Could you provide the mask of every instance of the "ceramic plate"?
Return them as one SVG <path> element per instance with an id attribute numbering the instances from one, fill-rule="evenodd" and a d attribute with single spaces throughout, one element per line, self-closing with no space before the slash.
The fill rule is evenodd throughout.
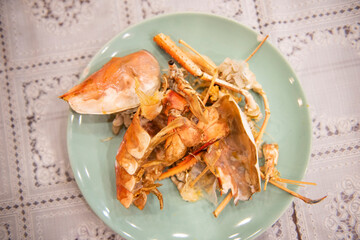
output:
<path id="1" fill-rule="evenodd" d="M 217 219 L 212 213 L 216 206 L 204 200 L 193 203 L 189 203 L 182 200 L 173 184 L 168 180 L 162 181 L 163 185 L 159 189 L 164 195 L 164 210 L 159 210 L 158 200 L 153 195 L 149 195 L 147 204 L 143 212 L 132 206 L 126 210 L 116 199 L 114 164 L 116 153 L 124 132 L 110 141 L 102 142 L 101 140 L 112 136 L 111 127 L 107 116 L 80 115 L 70 110 L 68 124 L 68 148 L 71 165 L 78 185 L 88 203 L 96 214 L 115 231 L 127 239 L 249 239 L 259 235 L 276 221 L 289 206 L 293 197 L 270 185 L 266 192 L 256 193 L 250 201 L 240 203 L 236 206 L 231 202 Z M 103 47 L 94 57 L 84 72 L 83 77 L 94 72 L 114 56 L 123 56 L 142 49 L 150 51 L 159 61 L 162 69 L 166 68 L 169 57 L 152 40 L 153 36 L 161 32 L 171 36 L 175 40 L 182 39 L 200 52 L 208 56 L 218 64 L 228 57 L 235 59 L 244 59 L 258 46 L 257 33 L 238 23 L 218 16 L 193 13 L 180 13 L 178 14 L 166 15 L 145 21 L 129 28 L 118 35 Z M 309 156 L 311 142 L 311 127 L 307 103 L 300 85 L 292 69 L 283 56 L 267 41 L 250 61 L 250 69 L 256 74 L 257 80 L 261 83 L 269 98 L 271 112 L 271 116 L 264 140 L 270 142 L 275 141 L 279 144 L 280 154 L 278 168 L 284 178 L 301 180 L 304 174 Z"/>

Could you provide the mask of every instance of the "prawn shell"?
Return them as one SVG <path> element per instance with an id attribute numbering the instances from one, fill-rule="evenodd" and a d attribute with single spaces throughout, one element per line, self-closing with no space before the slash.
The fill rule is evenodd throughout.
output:
<path id="1" fill-rule="evenodd" d="M 117 198 L 124 207 L 129 208 L 133 201 L 133 194 L 121 185 L 117 187 Z"/>
<path id="2" fill-rule="evenodd" d="M 127 173 L 125 169 L 118 165 L 117 162 L 115 163 L 116 175 L 117 173 L 119 177 L 117 180 L 117 184 L 121 185 L 129 191 L 132 191 L 134 188 L 136 183 L 135 178 L 135 177 Z"/>
<path id="3" fill-rule="evenodd" d="M 142 158 L 150 143 L 151 139 L 151 137 L 145 129 L 140 125 L 139 111 L 137 111 L 137 112 L 134 116 L 131 124 L 127 130 L 124 136 L 123 140 L 125 144 L 127 150 L 133 157 L 137 159 L 141 159 Z"/>
<path id="4" fill-rule="evenodd" d="M 91 75 L 85 80 L 71 89 L 66 93 L 58 97 L 68 102 L 71 108 L 75 111 L 82 114 L 109 114 L 126 110 L 139 106 L 139 100 L 135 92 L 135 81 L 134 77 L 137 77 L 140 83 L 140 88 L 145 94 L 152 95 L 160 86 L 160 66 L 154 56 L 147 51 L 143 50 L 121 57 L 114 57 L 99 70 Z"/>
<path id="5" fill-rule="evenodd" d="M 139 166 L 138 162 L 137 161 L 127 150 L 125 146 L 125 142 L 122 142 L 120 145 L 116 158 L 118 165 L 125 169 L 126 172 L 131 175 L 134 175 Z"/>
<path id="6" fill-rule="evenodd" d="M 133 201 L 133 204 L 141 210 L 143 210 L 147 201 L 147 194 L 144 192 L 140 192 L 139 196 Z"/>
<path id="7" fill-rule="evenodd" d="M 115 168 L 116 184 L 117 198 L 126 208 L 130 208 L 129 207 L 133 201 L 133 193 L 130 191 L 124 186 L 123 185 L 123 179 L 124 177 L 122 173 L 120 165 L 119 167 L 116 161 L 115 162 Z"/>

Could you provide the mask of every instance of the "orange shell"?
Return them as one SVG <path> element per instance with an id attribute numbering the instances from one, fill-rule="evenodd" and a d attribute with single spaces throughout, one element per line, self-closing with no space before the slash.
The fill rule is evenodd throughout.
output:
<path id="1" fill-rule="evenodd" d="M 160 86 L 160 67 L 155 57 L 145 50 L 142 50 L 123 57 L 114 57 L 99 70 L 91 75 L 84 81 L 70 90 L 59 98 L 67 101 L 73 110 L 79 113 L 90 114 L 108 114 L 118 112 L 136 107 L 140 104 L 135 91 L 135 77 L 137 77 L 140 83 L 140 89 L 145 93 L 152 95 Z"/>

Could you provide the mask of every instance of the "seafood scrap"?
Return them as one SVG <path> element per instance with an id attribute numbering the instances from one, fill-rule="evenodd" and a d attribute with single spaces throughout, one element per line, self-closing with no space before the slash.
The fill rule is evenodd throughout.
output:
<path id="1" fill-rule="evenodd" d="M 245 98 L 246 105 L 244 110 L 248 109 L 247 112 L 252 113 L 249 115 L 258 120 L 260 115 L 260 110 L 252 95 L 248 91 L 248 89 L 237 86 L 224 80 L 218 78 L 214 78 L 211 74 L 212 70 L 209 72 L 205 72 L 201 69 L 209 69 L 209 66 L 213 66 L 213 63 L 209 63 L 203 56 L 198 62 L 197 60 L 198 65 L 191 59 L 191 55 L 187 54 L 183 51 L 172 41 L 170 37 L 162 33 L 158 33 L 153 39 L 159 46 L 179 63 L 183 67 L 192 75 L 201 79 L 205 81 L 214 81 L 218 85 L 225 88 L 238 93 L 242 94 Z M 265 117 L 263 123 L 259 132 L 255 140 L 257 146 L 259 146 L 264 132 L 267 124 L 270 117 L 270 110 L 268 101 L 267 97 L 265 93 L 262 89 L 260 84 L 254 84 L 253 90 L 262 96 L 264 102 L 265 110 Z M 266 41 L 267 37 L 258 45 L 260 46 Z M 255 54 L 259 47 L 250 55 L 251 56 Z M 250 58 L 250 57 L 246 59 L 245 64 Z"/>
<path id="2" fill-rule="evenodd" d="M 204 170 L 209 170 L 218 180 L 222 194 L 230 191 L 234 198 L 235 204 L 240 200 L 247 200 L 256 192 L 260 191 L 260 175 L 256 145 L 250 129 L 247 123 L 246 117 L 236 102 L 230 95 L 224 94 L 220 99 L 211 106 L 204 107 L 203 114 L 200 110 L 199 113 L 205 119 L 197 118 L 198 123 L 196 125 L 203 133 L 200 138 L 188 137 L 188 139 L 196 139 L 197 144 L 204 144 L 194 152 L 188 155 L 179 163 L 174 167 L 169 169 L 160 176 L 159 180 L 169 177 L 176 176 L 181 172 L 185 172 L 199 162 L 207 164 Z M 175 67 L 170 64 L 170 75 L 181 84 L 187 86 L 179 89 L 186 89 L 195 96 L 198 94 L 192 90 L 189 85 L 184 82 L 180 73 L 176 74 L 171 73 Z M 183 186 L 177 185 L 182 196 L 186 196 L 184 192 L 191 193 L 191 182 L 185 182 Z M 187 132 L 179 132 L 181 139 L 187 139 L 181 136 L 188 136 Z M 186 199 L 191 199 L 188 194 Z M 207 149 L 204 153 L 201 151 Z M 195 141 L 192 141 L 193 146 Z M 191 104 L 190 100 L 187 101 Z"/>
<path id="3" fill-rule="evenodd" d="M 161 194 L 156 187 L 160 186 L 154 181 L 160 180 L 190 169 L 197 161 L 196 155 L 205 151 L 207 147 L 217 140 L 229 135 L 230 128 L 226 121 L 226 114 L 221 115 L 217 111 L 225 111 L 224 109 L 206 108 L 202 103 L 197 92 L 192 89 L 188 82 L 183 79 L 182 73 L 175 65 L 170 63 L 168 78 L 174 88 L 167 90 L 162 101 L 162 111 L 155 118 L 147 119 L 143 115 L 143 109 L 149 106 L 141 105 L 125 135 L 118 151 L 116 164 L 117 196 L 119 200 L 125 207 L 129 207 L 132 203 L 140 209 L 144 208 L 148 193 L 154 193 L 159 197 L 161 209 L 163 205 Z M 180 163 L 164 172 L 165 167 L 171 166 L 177 161 L 182 159 L 189 149 L 197 149 L 192 154 L 185 157 Z M 152 96 L 144 96 L 143 97 L 151 98 Z"/>
<path id="4" fill-rule="evenodd" d="M 229 91 L 237 92 L 244 96 L 245 100 L 245 113 L 252 124 L 250 124 L 248 136 L 255 135 L 254 148 L 256 153 L 261 149 L 262 137 L 270 117 L 269 101 L 262 87 L 256 80 L 255 76 L 250 70 L 247 63 L 260 47 L 266 40 L 268 36 L 266 36 L 250 56 L 244 62 L 239 62 L 229 59 L 227 59 L 218 67 L 206 57 L 196 51 L 182 40 L 178 41 L 182 44 L 188 47 L 194 54 L 184 51 L 175 44 L 169 37 L 162 33 L 160 33 L 153 38 L 154 41 L 192 75 L 205 81 L 211 81 L 210 87 L 205 97 L 205 104 L 212 87 L 215 84 Z M 309 183 L 279 178 L 279 174 L 275 167 L 277 163 L 278 154 L 276 155 L 269 146 L 273 147 L 277 145 L 264 145 L 264 153 L 267 159 L 266 164 L 263 168 L 265 172 L 260 172 L 261 177 L 265 180 L 265 189 L 268 182 L 293 195 L 303 200 L 307 203 L 318 203 L 326 197 L 316 200 L 312 200 L 304 197 L 277 183 L 281 181 L 296 184 L 298 183 L 309 184 Z M 235 203 L 239 200 L 246 200 L 246 197 L 239 197 L 233 185 L 230 187 L 225 184 L 225 189 L 232 189 L 214 212 L 216 218 L 234 196 Z M 254 130 L 254 125 L 250 119 L 257 121 L 262 118 L 261 112 L 259 107 L 248 90 L 252 90 L 261 96 L 263 100 L 265 109 L 265 117 L 259 131 Z M 223 144 L 224 138 L 217 143 L 207 149 L 211 150 L 216 146 L 221 145 L 215 155 L 216 163 L 223 152 L 227 152 L 227 144 Z M 252 193 L 260 190 L 251 185 L 247 174 L 245 179 L 241 179 L 238 183 L 244 184 L 253 188 L 250 194 L 246 195 L 250 197 Z M 207 171 L 211 170 L 211 163 L 205 161 L 207 166 L 193 181 L 191 185 L 194 185 Z M 221 175 L 218 170 L 217 172 L 212 169 L 213 173 L 219 180 L 220 189 L 224 188 L 223 182 L 219 176 Z M 233 155 L 229 155 L 225 158 L 229 159 Z M 253 162 L 249 159 L 243 162 Z M 248 142 L 247 146 L 252 146 Z M 240 168 L 235 168 L 238 172 Z M 228 175 L 234 176 L 233 173 Z M 249 171 L 249 167 L 245 170 Z M 256 172 L 259 173 L 259 168 Z"/>
<path id="5" fill-rule="evenodd" d="M 217 191 L 226 196 L 213 213 L 216 218 L 231 200 L 236 204 L 240 201 L 247 201 L 256 193 L 261 191 L 261 179 L 265 180 L 264 191 L 269 183 L 310 204 L 319 202 L 325 198 L 312 200 L 286 188 L 286 184 L 313 184 L 306 182 L 284 179 L 276 168 L 280 150 L 276 143 L 262 144 L 262 138 L 270 116 L 269 102 L 262 86 L 258 83 L 254 74 L 249 68 L 248 62 L 265 41 L 267 36 L 245 61 L 237 61 L 227 58 L 218 66 L 207 57 L 202 55 L 182 40 L 178 41 L 192 51 L 181 50 L 168 36 L 161 33 L 154 37 L 155 42 L 184 68 L 179 68 L 173 59 L 168 62 L 168 72 L 160 78 L 160 68 L 156 59 L 148 52 L 143 50 L 120 58 L 113 58 L 98 71 L 60 97 L 68 103 L 75 112 L 89 114 L 104 114 L 117 113 L 113 122 L 113 130 L 116 135 L 123 124 L 128 126 L 117 153 L 115 163 L 116 187 L 116 197 L 123 206 L 127 208 L 134 205 L 141 210 L 145 207 L 148 195 L 152 193 L 158 198 L 161 210 L 164 206 L 163 196 L 159 189 L 161 180 L 170 178 L 176 186 L 185 201 L 198 201 L 202 195 L 217 205 Z M 186 78 L 188 72 L 197 79 L 205 81 L 205 89 L 201 94 L 195 90 Z M 264 117 L 251 92 L 261 95 L 265 106 Z M 245 98 L 245 106 L 241 108 L 234 93 L 239 94 Z M 265 165 L 260 167 L 258 157 L 261 150 L 265 158 Z M 263 118 L 262 126 L 256 129 L 256 123 Z M 161 79 L 163 83 L 160 91 Z"/>
<path id="6" fill-rule="evenodd" d="M 157 188 L 162 184 L 155 183 L 166 165 L 161 164 L 150 164 L 157 161 L 163 162 L 165 155 L 162 147 L 155 148 L 159 142 L 164 141 L 163 136 L 171 133 L 173 129 L 182 125 L 182 121 L 175 121 L 166 127 L 166 122 L 161 117 L 152 121 L 147 121 L 144 117 L 140 116 L 140 110 L 138 110 L 125 134 L 116 156 L 115 167 L 117 194 L 117 198 L 127 209 L 132 203 L 140 209 L 143 209 L 146 203 L 148 194 L 153 193 L 158 197 L 161 210 L 163 207 L 162 195 Z M 149 149 L 153 150 L 149 154 Z"/>
<path id="7" fill-rule="evenodd" d="M 280 177 L 280 172 L 276 168 L 278 160 L 279 154 L 279 149 L 278 145 L 273 143 L 274 144 L 263 144 L 263 152 L 265 160 L 265 164 L 261 168 L 261 178 L 265 181 L 264 192 L 266 189 L 266 184 L 269 182 L 275 186 L 302 200 L 303 201 L 308 204 L 314 204 L 320 202 L 328 196 L 321 197 L 323 198 L 313 200 L 303 196 L 287 188 L 286 187 L 286 183 L 302 186 L 301 184 L 316 185 L 315 183 L 300 181 L 285 179 Z"/>
<path id="8" fill-rule="evenodd" d="M 265 174 L 265 178 L 264 191 L 266 190 L 267 183 L 269 182 L 270 178 L 278 177 L 279 173 L 276 168 L 277 163 L 278 165 L 279 152 L 279 148 L 277 144 L 264 144 L 262 148 L 263 148 L 263 152 L 265 161 L 265 163 L 262 170 Z"/>
<path id="9" fill-rule="evenodd" d="M 241 110 L 236 102 L 232 99 L 230 95 L 225 95 L 213 105 L 218 111 L 220 116 L 224 117 L 227 121 L 230 131 L 228 135 L 209 147 L 203 158 L 209 169 L 217 177 L 220 184 L 221 193 L 225 194 L 231 191 L 235 204 L 240 200 L 244 201 L 249 200 L 254 193 L 261 191 L 260 184 L 260 175 L 258 159 L 256 145 L 250 129 L 247 123 L 246 116 Z"/>
<path id="10" fill-rule="evenodd" d="M 159 64 L 155 58 L 148 51 L 142 50 L 123 57 L 114 57 L 99 70 L 94 73 L 81 83 L 72 88 L 66 93 L 59 97 L 68 102 L 71 108 L 75 111 L 82 114 L 109 114 L 118 112 L 137 107 L 139 106 L 139 100 L 135 92 L 135 77 L 137 77 L 140 85 L 139 88 L 144 92 L 151 95 L 160 88 L 160 69 Z"/>

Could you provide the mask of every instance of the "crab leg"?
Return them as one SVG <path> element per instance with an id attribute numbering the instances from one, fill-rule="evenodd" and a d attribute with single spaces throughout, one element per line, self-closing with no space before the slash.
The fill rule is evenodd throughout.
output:
<path id="1" fill-rule="evenodd" d="M 218 217 L 219 215 L 226 206 L 229 203 L 233 196 L 231 191 L 230 191 L 220 204 L 218 206 L 213 213 L 215 217 Z"/>
<path id="2" fill-rule="evenodd" d="M 254 91 L 258 93 L 263 99 L 265 110 L 265 116 L 264 120 L 257 137 L 256 136 L 255 142 L 258 147 L 260 143 L 264 132 L 267 125 L 268 121 L 270 117 L 270 112 L 269 103 L 267 97 L 265 93 L 262 89 L 254 89 Z M 267 40 L 268 36 L 267 34 L 266 36 L 262 41 L 257 47 L 249 56 L 245 61 L 246 62 L 248 62 L 251 58 L 259 49 L 264 43 Z"/>
<path id="3" fill-rule="evenodd" d="M 209 61 L 202 55 L 193 48 L 188 44 L 184 41 L 180 39 L 179 42 L 181 44 L 185 46 L 191 50 L 193 52 L 201 59 L 202 63 L 204 63 L 207 67 L 207 68 L 211 70 L 212 74 L 214 72 L 217 67 L 214 63 Z"/>
<path id="4" fill-rule="evenodd" d="M 257 145 L 258 147 L 261 142 L 261 140 L 270 117 L 270 112 L 269 103 L 266 95 L 264 91 L 261 89 L 260 91 L 256 91 L 262 96 L 263 100 L 265 109 L 265 115 L 263 123 L 257 136 L 255 140 L 256 145 Z"/>
<path id="5" fill-rule="evenodd" d="M 176 166 L 161 174 L 158 180 L 162 180 L 166 178 L 170 177 L 176 174 L 186 170 L 193 166 L 198 160 L 196 157 L 200 152 L 215 142 L 213 141 L 206 143 L 203 145 L 198 149 L 195 152 L 191 153 L 185 157 L 185 159 Z"/>
<path id="6" fill-rule="evenodd" d="M 314 185 L 314 186 L 318 184 L 310 182 L 305 182 L 301 181 L 293 180 L 281 178 L 275 177 L 277 178 L 274 178 L 275 181 L 280 182 L 292 184 L 296 184 L 294 185 L 299 184 L 301 186 L 300 184 L 313 185 Z"/>
<path id="7" fill-rule="evenodd" d="M 215 70 L 215 73 L 211 81 L 210 86 L 209 86 L 206 94 L 203 100 L 204 105 L 206 104 L 210 95 L 210 93 L 211 87 L 212 89 L 214 85 L 217 77 L 218 75 L 217 70 Z"/>
<path id="8" fill-rule="evenodd" d="M 166 178 L 170 177 L 178 173 L 186 170 L 196 164 L 197 160 L 195 156 L 193 155 L 188 155 L 185 159 L 176 166 L 161 174 L 158 180 L 162 180 Z"/>
<path id="9" fill-rule="evenodd" d="M 267 39 L 269 37 L 267 34 L 266 36 L 257 47 L 248 57 L 245 61 L 246 62 L 248 62 L 251 58 L 259 49 L 264 43 Z"/>
<path id="10" fill-rule="evenodd" d="M 160 33 L 153 38 L 154 41 L 171 56 L 182 66 L 191 74 L 197 77 L 201 77 L 203 74 L 202 70 L 177 46 L 170 38 L 170 37 L 165 35 L 162 33 Z"/>
<path id="11" fill-rule="evenodd" d="M 247 104 L 250 104 L 254 102 L 254 100 L 252 96 L 249 92 L 223 80 L 216 78 L 207 73 L 202 71 L 176 44 L 171 40 L 169 36 L 165 36 L 162 32 L 154 37 L 154 41 L 172 57 L 183 67 L 191 74 L 205 81 L 213 82 L 213 83 L 228 89 L 235 92 L 239 93 L 244 96 Z M 268 120 L 270 111 L 266 108 L 266 114 L 263 126 L 263 130 L 260 133 L 262 134 L 264 132 L 266 124 Z M 269 106 L 266 103 L 265 106 Z"/>
<path id="12" fill-rule="evenodd" d="M 167 36 L 162 33 L 160 33 L 153 38 L 154 41 L 172 57 L 183 67 L 191 74 L 202 79 L 206 81 L 213 81 L 213 76 L 203 72 L 177 45 L 171 40 L 169 36 Z M 215 84 L 219 85 L 226 88 L 239 93 L 243 95 L 247 95 L 244 90 L 232 84 L 220 79 L 216 78 L 215 80 Z"/>
<path id="13" fill-rule="evenodd" d="M 267 97 L 265 93 L 262 89 L 252 89 L 260 95 L 263 99 L 265 110 L 265 116 L 264 120 L 257 137 L 256 136 L 255 142 L 258 147 L 261 142 L 261 140 L 269 119 L 270 117 L 270 112 L 269 103 Z M 257 47 L 249 56 L 245 61 L 246 62 L 248 62 L 251 58 L 259 49 L 262 46 L 269 36 L 267 34 L 266 36 L 262 41 Z"/>
<path id="14" fill-rule="evenodd" d="M 154 194 L 158 199 L 159 201 L 161 211 L 163 208 L 163 198 L 161 193 L 156 187 L 154 190 L 153 188 L 150 192 Z"/>
<path id="15" fill-rule="evenodd" d="M 192 187 L 199 181 L 201 177 L 205 175 L 209 169 L 209 168 L 207 165 L 204 170 L 188 185 L 191 187 Z"/>
<path id="16" fill-rule="evenodd" d="M 179 47 L 172 41 L 170 37 L 160 33 L 153 38 L 154 41 L 172 57 L 191 74 L 202 79 L 203 80 L 208 81 L 215 81 L 214 83 L 218 85 L 239 93 L 245 96 L 245 100 L 248 104 L 253 101 L 252 97 L 247 91 L 236 86 L 223 80 L 217 78 L 213 80 L 213 76 L 210 75 L 202 71 Z M 265 117 L 257 138 L 256 137 L 256 142 L 257 146 L 259 145 L 267 124 L 270 117 L 270 112 L 268 100 L 266 95 L 264 91 L 259 89 L 253 89 L 262 96 L 264 102 L 265 110 Z M 247 61 L 254 55 L 265 41 L 268 37 L 267 35 L 254 51 L 246 60 Z"/>
<path id="17" fill-rule="evenodd" d="M 327 197 L 328 196 L 321 197 L 323 198 L 313 200 L 303 196 L 283 186 L 272 179 L 269 180 L 270 183 L 284 191 L 285 191 L 294 196 L 300 199 L 306 203 L 309 204 L 315 204 L 321 201 Z M 263 180 L 265 177 L 263 173 L 260 173 Z"/>
<path id="18" fill-rule="evenodd" d="M 191 74 L 204 80 L 208 81 L 212 81 L 213 76 L 203 72 L 178 46 L 171 40 L 169 36 L 167 36 L 162 33 L 161 33 L 157 35 L 152 39 L 160 46 L 160 47 L 172 57 L 183 67 Z M 233 91 L 239 92 L 240 93 L 241 89 L 240 89 L 236 86 L 225 81 L 224 80 L 216 79 L 214 83 L 224 87 L 225 87 Z"/>

